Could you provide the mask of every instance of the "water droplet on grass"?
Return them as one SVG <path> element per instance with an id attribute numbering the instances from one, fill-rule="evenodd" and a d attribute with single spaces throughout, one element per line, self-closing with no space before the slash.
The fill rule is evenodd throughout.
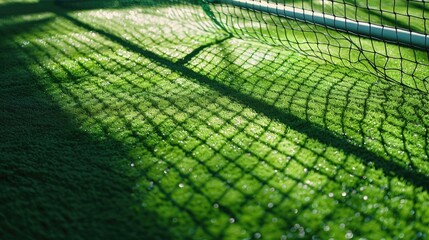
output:
<path id="1" fill-rule="evenodd" d="M 24 47 L 28 45 L 29 43 L 29 41 L 24 41 L 21 46 Z"/>
<path id="2" fill-rule="evenodd" d="M 353 238 L 353 233 L 350 231 L 348 231 L 345 235 L 346 239 L 349 239 Z"/>

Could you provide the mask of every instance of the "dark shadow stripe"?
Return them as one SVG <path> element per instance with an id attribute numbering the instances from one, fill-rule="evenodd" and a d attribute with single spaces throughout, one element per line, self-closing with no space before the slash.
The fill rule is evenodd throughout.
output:
<path id="1" fill-rule="evenodd" d="M 97 33 L 114 42 L 121 45 L 129 50 L 142 55 L 152 61 L 165 67 L 178 72 L 185 76 L 193 79 L 197 82 L 218 92 L 223 95 L 226 95 L 243 105 L 265 115 L 282 123 L 297 131 L 302 133 L 326 145 L 342 150 L 347 153 L 354 155 L 365 161 L 362 162 L 368 166 L 374 165 L 377 169 L 381 169 L 387 176 L 401 178 L 417 187 L 420 187 L 427 191 L 429 190 L 429 176 L 415 171 L 412 171 L 397 163 L 387 160 L 382 157 L 375 154 L 366 149 L 348 142 L 348 140 L 337 135 L 317 125 L 297 117 L 292 114 L 250 96 L 242 93 L 226 85 L 211 79 L 184 66 L 156 54 L 120 37 L 101 29 L 96 28 L 86 23 L 80 21 L 70 16 L 64 12 L 58 12 L 57 14 L 78 26 Z"/>
<path id="2" fill-rule="evenodd" d="M 203 45 L 195 49 L 190 53 L 187 55 L 182 59 L 176 62 L 176 64 L 183 65 L 184 65 L 189 62 L 192 58 L 196 56 L 205 49 L 210 47 L 224 42 L 227 40 L 232 38 L 232 35 L 228 35 L 228 36 L 222 39 L 217 40 L 213 42 Z"/>

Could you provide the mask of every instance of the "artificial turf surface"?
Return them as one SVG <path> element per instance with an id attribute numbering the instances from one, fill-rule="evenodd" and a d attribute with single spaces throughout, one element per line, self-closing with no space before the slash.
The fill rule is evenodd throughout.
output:
<path id="1" fill-rule="evenodd" d="M 7 239 L 102 239 L 329 239 L 424 239 L 429 237 L 429 137 L 429 97 L 426 93 L 337 65 L 324 64 L 283 48 L 235 38 L 216 27 L 199 6 L 167 4 L 150 1 L 124 7 L 107 5 L 98 10 L 89 5 L 83 9 L 58 7 L 48 2 L 2 0 L 0 6 L 0 69 L 0 239 Z"/>

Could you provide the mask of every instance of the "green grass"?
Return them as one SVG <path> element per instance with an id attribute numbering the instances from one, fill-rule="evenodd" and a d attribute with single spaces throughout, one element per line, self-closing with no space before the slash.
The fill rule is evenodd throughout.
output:
<path id="1" fill-rule="evenodd" d="M 426 14 L 429 9 L 429 5 L 423 1 L 415 1 L 399 0 L 391 1 L 369 0 L 364 1 L 346 0 L 319 0 L 315 1 L 305 0 L 275 0 L 274 2 L 308 10 L 312 10 L 340 17 L 345 17 L 345 18 L 387 26 L 396 27 L 421 33 L 428 33 L 426 28 L 428 21 Z"/>
<path id="2" fill-rule="evenodd" d="M 197 5 L 154 6 L 151 1 L 148 8 L 143 1 L 135 6 L 87 10 L 57 8 L 47 3 L 35 3 L 38 7 L 32 15 L 24 2 L 16 11 L 1 19 L 0 110 L 1 159 L 0 164 L 0 238 L 5 239 L 45 238 L 202 239 L 283 239 L 308 238 L 424 239 L 428 237 L 429 194 L 428 111 L 429 98 L 427 94 L 337 65 L 323 64 L 282 48 L 233 38 L 219 30 Z M 0 9 L 7 9 L 11 6 L 2 2 Z"/>
<path id="3" fill-rule="evenodd" d="M 309 23 L 304 23 L 290 19 L 278 17 L 274 15 L 264 14 L 260 12 L 237 8 L 231 5 L 214 3 L 209 6 L 219 24 L 235 35 L 243 39 L 252 39 L 272 45 L 285 47 L 290 50 L 306 55 L 321 63 L 326 62 L 359 70 L 377 75 L 381 77 L 425 92 L 429 91 L 429 57 L 428 52 L 396 44 L 387 43 L 374 38 L 362 37 Z M 378 24 L 389 27 L 400 28 L 410 31 L 426 34 L 422 29 L 427 25 L 426 16 L 429 10 L 421 3 L 409 3 L 409 1 L 382 1 L 376 0 L 367 2 L 371 10 L 367 9 L 365 4 L 357 3 L 350 1 L 332 1 L 325 1 L 323 5 L 321 1 L 303 1 L 278 1 L 281 3 L 301 9 L 305 9 L 367 23 Z"/>

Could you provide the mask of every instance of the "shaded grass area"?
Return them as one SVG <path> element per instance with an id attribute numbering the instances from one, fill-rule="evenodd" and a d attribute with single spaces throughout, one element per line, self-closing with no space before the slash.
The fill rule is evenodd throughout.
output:
<path id="1" fill-rule="evenodd" d="M 40 84 L 39 77 L 31 71 L 31 65 L 38 64 L 3 38 L 0 42 L 2 53 L 0 61 L 1 70 L 0 77 L 0 116 L 1 155 L 0 168 L 0 220 L 0 239 L 35 239 L 64 237 L 73 239 L 102 238 L 138 238 L 145 237 L 164 239 L 169 238 L 168 231 L 163 227 L 158 227 L 154 213 L 149 210 L 141 211 L 135 208 L 136 202 L 132 196 L 132 185 L 134 180 L 128 171 L 123 171 L 124 164 L 130 164 L 126 156 L 128 151 L 123 144 L 112 139 L 101 139 L 89 134 L 72 120 L 74 116 L 63 111 Z M 16 24 L 16 29 L 26 32 L 37 26 L 44 25 L 44 21 L 31 21 L 24 24 Z"/>
<path id="2" fill-rule="evenodd" d="M 342 68 L 318 63 L 283 49 L 235 39 L 220 32 L 195 6 L 163 7 L 153 11 L 142 6 L 123 9 L 109 9 L 69 13 L 57 8 L 49 14 L 9 18 L 2 24 L 2 48 L 10 55 L 17 56 L 16 60 L 4 60 L 2 78 L 2 109 L 9 117 L 0 120 L 6 141 L 2 142 L 2 153 L 10 157 L 2 162 L 1 174 L 5 188 L 1 213 L 10 223 L 1 225 L 2 233 L 7 238 L 17 234 L 40 237 L 109 237 L 158 239 L 220 239 L 339 238 L 424 238 L 428 236 L 428 130 L 428 95 Z M 27 207 L 27 189 L 14 187 L 27 180 L 35 201 Z M 9 171 L 19 168 L 23 174 Z"/>

